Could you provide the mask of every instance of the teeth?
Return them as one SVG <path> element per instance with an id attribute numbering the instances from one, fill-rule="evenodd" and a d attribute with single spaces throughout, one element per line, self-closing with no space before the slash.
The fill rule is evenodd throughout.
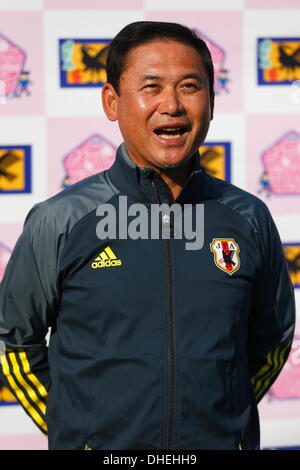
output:
<path id="1" fill-rule="evenodd" d="M 160 134 L 160 138 L 161 137 L 164 139 L 170 140 L 174 139 L 182 137 L 181 136 L 181 134 L 172 135 L 166 134 Z"/>
<path id="2" fill-rule="evenodd" d="M 174 140 L 179 138 L 185 133 L 187 129 L 185 127 L 181 127 L 179 126 L 177 127 L 169 127 L 157 129 L 154 132 L 159 136 L 164 139 L 169 140 Z"/>
<path id="3" fill-rule="evenodd" d="M 182 128 L 180 127 L 173 127 L 169 128 L 161 128 L 154 131 L 157 133 L 169 132 L 173 132 L 177 131 L 180 132 Z"/>

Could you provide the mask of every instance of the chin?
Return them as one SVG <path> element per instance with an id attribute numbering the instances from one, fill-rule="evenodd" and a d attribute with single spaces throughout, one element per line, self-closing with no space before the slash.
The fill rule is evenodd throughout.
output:
<path id="1" fill-rule="evenodd" d="M 175 168 L 183 166 L 185 163 L 185 161 L 179 161 L 181 162 L 167 164 L 166 162 L 166 164 L 160 163 L 155 163 L 156 166 L 163 169 L 171 168 Z"/>
<path id="2" fill-rule="evenodd" d="M 180 167 L 184 165 L 189 161 L 191 157 L 189 156 L 188 156 L 178 159 L 178 156 L 174 158 L 166 156 L 158 161 L 155 162 L 155 165 L 160 168 L 175 168 Z"/>

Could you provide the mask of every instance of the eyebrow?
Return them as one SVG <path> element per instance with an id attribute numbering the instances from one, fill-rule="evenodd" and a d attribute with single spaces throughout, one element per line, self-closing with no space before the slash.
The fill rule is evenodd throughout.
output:
<path id="1" fill-rule="evenodd" d="M 182 76 L 182 79 L 188 79 L 190 78 L 195 79 L 201 82 L 202 82 L 204 78 L 203 76 L 196 73 L 189 73 L 191 74 L 186 74 Z"/>
<path id="2" fill-rule="evenodd" d="M 143 78 L 143 81 L 152 80 L 159 80 L 162 78 L 159 76 L 146 74 Z"/>
<path id="3" fill-rule="evenodd" d="M 203 82 L 204 77 L 196 73 L 189 73 L 181 76 L 181 77 L 182 80 L 187 79 L 195 79 L 201 82 Z M 146 74 L 143 78 L 143 81 L 154 80 L 163 80 L 163 78 L 157 75 Z"/>

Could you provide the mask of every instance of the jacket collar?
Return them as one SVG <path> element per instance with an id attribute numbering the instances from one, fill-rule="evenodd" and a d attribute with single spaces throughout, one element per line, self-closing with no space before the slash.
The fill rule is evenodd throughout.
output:
<path id="1" fill-rule="evenodd" d="M 115 162 L 108 171 L 108 175 L 112 183 L 120 192 L 129 196 L 139 197 L 143 199 L 149 192 L 153 192 L 153 186 L 152 181 L 155 180 L 159 189 L 161 194 L 165 185 L 159 175 L 151 168 L 137 166 L 129 156 L 126 149 L 124 141 L 117 149 Z M 196 152 L 194 157 L 195 166 L 184 187 L 181 193 L 175 202 L 196 202 L 194 198 L 198 199 L 201 186 L 201 179 L 203 184 L 204 171 L 200 166 L 200 159 L 199 152 Z M 198 197 L 195 196 L 197 192 Z M 165 200 L 160 202 L 166 202 Z"/>

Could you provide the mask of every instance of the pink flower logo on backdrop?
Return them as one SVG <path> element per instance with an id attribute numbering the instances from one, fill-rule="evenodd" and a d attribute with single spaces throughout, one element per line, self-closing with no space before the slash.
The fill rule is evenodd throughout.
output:
<path id="1" fill-rule="evenodd" d="M 289 131 L 278 140 L 269 148 L 262 153 L 262 161 L 264 169 L 261 175 L 259 183 L 260 187 L 257 193 L 263 193 L 269 198 L 271 194 L 278 195 L 300 195 L 300 134 L 294 131 Z"/>
<path id="2" fill-rule="evenodd" d="M 65 168 L 66 176 L 63 181 L 63 188 L 66 188 L 82 179 L 107 169 L 112 165 L 115 159 L 116 151 L 116 146 L 100 135 L 92 135 L 68 154 L 64 158 L 63 164 Z"/>
<path id="3" fill-rule="evenodd" d="M 6 266 L 10 258 L 11 254 L 11 250 L 7 247 L 1 243 L 0 244 L 0 282 L 2 280 Z"/>
<path id="4" fill-rule="evenodd" d="M 24 69 L 26 58 L 26 54 L 20 47 L 16 45 L 2 34 L 0 34 L 0 97 L 14 98 L 22 96 L 23 94 L 30 95 L 29 86 L 32 83 L 29 78 L 30 72 Z"/>
<path id="5" fill-rule="evenodd" d="M 228 83 L 230 79 L 228 75 L 228 71 L 225 67 L 225 59 L 226 55 L 224 50 L 210 38 L 194 27 L 193 30 L 197 35 L 200 38 L 205 41 L 208 47 L 211 54 L 214 67 L 214 89 L 216 94 L 220 94 L 223 92 L 229 93 Z"/>

